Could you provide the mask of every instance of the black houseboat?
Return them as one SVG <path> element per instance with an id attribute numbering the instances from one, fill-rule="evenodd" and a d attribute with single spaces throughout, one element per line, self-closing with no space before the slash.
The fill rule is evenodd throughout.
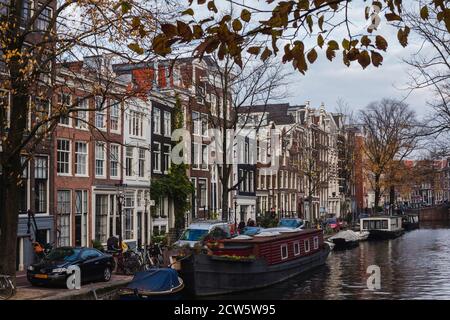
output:
<path id="1" fill-rule="evenodd" d="M 217 242 L 215 246 L 210 248 L 208 254 L 194 254 L 185 259 L 181 260 L 181 274 L 189 293 L 199 296 L 217 295 L 265 287 L 282 281 L 318 266 L 323 265 L 330 251 L 328 245 L 324 243 L 322 230 L 290 230 L 290 231 L 270 233 L 266 232 L 244 239 L 228 239 Z"/>
<path id="2" fill-rule="evenodd" d="M 408 215 L 404 215 L 402 219 L 402 225 L 405 230 L 408 231 L 419 228 L 419 215 L 417 214 L 406 214 Z"/>

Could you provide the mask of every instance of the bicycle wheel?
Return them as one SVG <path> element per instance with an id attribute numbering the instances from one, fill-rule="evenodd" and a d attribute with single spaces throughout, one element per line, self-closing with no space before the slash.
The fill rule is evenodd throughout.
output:
<path id="1" fill-rule="evenodd" d="M 12 297 L 13 296 L 15 291 L 12 283 L 9 278 L 1 277 L 0 280 L 0 299 L 5 300 L 6 300 Z"/>

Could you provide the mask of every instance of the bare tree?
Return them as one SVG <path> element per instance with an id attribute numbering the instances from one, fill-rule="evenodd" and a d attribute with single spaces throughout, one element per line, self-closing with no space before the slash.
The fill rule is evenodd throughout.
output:
<path id="1" fill-rule="evenodd" d="M 450 131 L 450 108 L 449 104 L 450 98 L 450 35 L 446 27 L 445 22 L 439 14 L 439 10 L 433 6 L 428 6 L 428 9 L 421 16 L 416 12 L 412 11 L 405 14 L 405 20 L 411 27 L 411 29 L 422 41 L 421 45 L 416 53 L 408 59 L 404 59 L 405 63 L 410 66 L 410 81 L 408 85 L 410 90 L 421 89 L 426 89 L 433 90 L 435 98 L 427 103 L 435 110 L 433 114 L 427 121 L 428 134 L 437 134 Z M 421 6 L 426 5 L 426 1 L 416 1 Z"/>
<path id="2" fill-rule="evenodd" d="M 389 180 L 394 171 L 397 170 L 396 163 L 400 163 L 404 159 L 418 146 L 418 140 L 419 126 L 414 112 L 405 104 L 396 100 L 390 99 L 383 99 L 380 101 L 369 104 L 366 109 L 360 111 L 359 116 L 360 122 L 364 129 L 365 139 L 363 150 L 365 157 L 365 169 L 369 174 L 369 180 L 375 193 L 375 205 L 376 209 L 385 190 L 385 186 L 389 188 L 392 194 L 394 187 Z"/>

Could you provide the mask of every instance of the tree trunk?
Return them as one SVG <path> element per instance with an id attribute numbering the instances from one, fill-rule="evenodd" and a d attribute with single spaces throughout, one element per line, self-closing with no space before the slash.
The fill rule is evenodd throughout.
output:
<path id="1" fill-rule="evenodd" d="M 0 274 L 6 274 L 15 277 L 16 269 L 16 260 L 17 238 L 19 201 L 18 196 L 19 190 L 18 185 L 17 172 L 20 172 L 20 155 L 12 157 L 11 162 L 7 165 L 3 167 L 3 174 L 1 179 L 0 200 Z"/>
<path id="2" fill-rule="evenodd" d="M 379 175 L 375 175 L 375 210 L 377 210 L 379 205 L 381 194 L 380 181 L 380 177 Z"/>
<path id="3" fill-rule="evenodd" d="M 394 212 L 393 209 L 394 211 L 395 197 L 395 187 L 396 186 L 392 185 L 390 187 L 390 213 L 391 215 L 395 213 Z"/>

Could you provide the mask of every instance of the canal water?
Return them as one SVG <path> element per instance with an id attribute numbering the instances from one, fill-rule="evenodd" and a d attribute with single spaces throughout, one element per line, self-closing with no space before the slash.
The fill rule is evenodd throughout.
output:
<path id="1" fill-rule="evenodd" d="M 216 297 L 211 299 L 270 299 L 293 300 L 318 299 L 450 299 L 450 225 L 422 224 L 420 229 L 408 232 L 396 239 L 375 242 L 371 241 L 361 242 L 357 248 L 344 251 L 332 251 L 325 265 L 307 273 L 270 287 L 260 290 Z M 367 286 L 367 280 L 369 276 L 366 269 L 373 264 L 380 267 L 380 282 L 381 288 L 377 290 L 369 290 Z"/>

